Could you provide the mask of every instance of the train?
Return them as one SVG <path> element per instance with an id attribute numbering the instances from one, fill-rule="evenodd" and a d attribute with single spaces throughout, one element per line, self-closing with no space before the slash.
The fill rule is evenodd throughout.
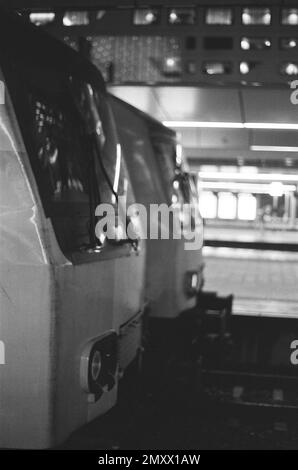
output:
<path id="1" fill-rule="evenodd" d="M 196 189 L 176 157 L 176 134 L 150 117 L 109 94 L 98 69 L 78 53 L 16 15 L 0 10 L 0 89 L 3 93 L 0 102 L 0 238 L 0 448 L 44 448 L 55 447 L 81 426 L 108 411 L 117 403 L 119 384 L 126 372 L 143 351 L 145 318 L 168 323 L 196 304 L 196 297 L 203 284 L 202 238 L 203 228 L 201 217 L 191 217 L 181 239 L 152 239 L 144 236 L 144 221 L 134 213 L 126 214 L 124 225 L 113 224 L 114 236 L 109 236 L 102 228 L 98 207 L 109 206 L 119 213 L 119 201 L 126 200 L 129 206 L 149 208 L 151 204 L 175 206 L 174 217 L 179 226 L 184 202 L 197 207 Z M 195 250 L 184 250 L 190 233 L 197 234 L 199 243 Z M 128 237 L 127 227 L 132 228 Z"/>

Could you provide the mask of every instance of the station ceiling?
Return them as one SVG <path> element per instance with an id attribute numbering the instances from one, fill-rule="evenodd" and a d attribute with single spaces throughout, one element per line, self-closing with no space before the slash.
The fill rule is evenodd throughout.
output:
<path id="1" fill-rule="evenodd" d="M 195 166 L 197 158 L 199 162 L 215 160 L 224 161 L 233 160 L 237 163 L 247 164 L 252 161 L 257 161 L 272 164 L 272 160 L 280 161 L 280 166 L 296 166 L 298 157 L 298 106 L 291 102 L 292 89 L 266 89 L 262 88 L 250 89 L 175 87 L 129 87 L 120 86 L 109 88 L 112 93 L 169 125 L 177 130 L 181 137 L 181 142 L 185 149 L 185 153 Z"/>
<path id="2" fill-rule="evenodd" d="M 157 75 L 156 83 L 145 84 L 137 83 L 125 84 L 125 80 L 110 84 L 111 92 L 174 128 L 179 132 L 186 155 L 194 167 L 204 162 L 213 162 L 220 161 L 228 163 L 273 165 L 290 168 L 298 166 L 298 106 L 291 102 L 290 78 L 294 81 L 295 77 L 282 77 L 278 68 L 285 60 L 298 63 L 295 51 L 281 51 L 279 41 L 282 37 L 298 39 L 297 27 L 281 26 L 278 19 L 282 7 L 298 7 L 297 1 L 285 0 L 182 0 L 114 0 L 0 0 L 0 4 L 13 9 L 56 11 L 90 9 L 96 10 L 103 9 L 108 11 L 103 23 L 87 27 L 85 31 L 83 27 L 67 28 L 68 40 L 73 41 L 80 36 L 96 35 L 106 37 L 135 37 L 138 42 L 143 37 L 168 37 L 170 42 L 174 33 L 182 45 L 180 52 L 183 61 L 193 61 L 197 66 L 197 72 L 191 77 L 184 75 L 181 80 L 170 77 L 169 83 L 159 83 L 160 77 L 166 81 L 169 77 Z M 212 34 L 220 39 L 230 36 L 234 42 L 232 50 L 204 50 L 203 40 L 205 35 L 210 36 L 210 32 L 200 17 L 198 25 L 186 26 L 172 30 L 166 22 L 165 8 L 182 7 L 197 7 L 200 13 L 208 6 L 233 7 L 236 14 L 236 23 L 231 27 L 213 27 Z M 245 31 L 241 22 L 241 11 L 243 6 L 271 7 L 273 22 L 269 29 L 261 26 L 251 27 L 246 35 L 268 38 L 271 42 L 269 51 L 251 50 L 246 52 L 248 60 L 257 65 L 248 76 L 240 77 L 239 66 L 244 54 L 239 45 Z M 134 28 L 127 10 L 148 7 L 163 7 L 163 19 L 160 26 Z M 203 61 L 210 60 L 233 60 L 233 72 L 225 77 L 220 77 L 220 85 L 213 76 L 206 78 L 205 84 L 201 69 Z M 190 35 L 197 38 L 197 50 L 186 50 L 183 40 Z M 58 26 L 48 31 L 64 39 L 64 29 Z M 148 74 L 156 73 L 156 63 L 149 58 Z M 241 79 L 249 77 L 247 82 Z M 145 69 L 141 63 L 140 70 Z"/>

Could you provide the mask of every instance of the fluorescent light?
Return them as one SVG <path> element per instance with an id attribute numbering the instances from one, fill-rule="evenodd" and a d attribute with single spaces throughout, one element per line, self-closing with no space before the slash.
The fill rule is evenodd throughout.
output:
<path id="1" fill-rule="evenodd" d="M 29 16 L 31 22 L 39 26 L 40 25 L 44 25 L 48 23 L 53 22 L 55 18 L 55 13 L 53 12 L 31 12 Z"/>
<path id="2" fill-rule="evenodd" d="M 192 121 L 163 121 L 163 124 L 168 127 L 192 128 L 243 128 L 243 124 L 242 123 L 230 122 L 214 122 Z"/>
<path id="3" fill-rule="evenodd" d="M 205 180 L 215 179 L 220 180 L 232 180 L 245 181 L 249 180 L 256 181 L 267 181 L 271 182 L 275 181 L 298 182 L 298 174 L 286 174 L 264 173 L 265 174 L 259 173 L 250 173 L 252 174 L 235 172 L 234 173 L 230 172 L 216 172 L 200 171 L 199 174 L 200 179 Z"/>
<path id="4" fill-rule="evenodd" d="M 239 69 L 241 74 L 245 74 L 249 73 L 250 69 L 250 64 L 247 62 L 241 62 L 239 66 Z"/>
<path id="5" fill-rule="evenodd" d="M 259 129 L 278 130 L 298 130 L 298 124 L 290 123 L 261 123 L 249 122 L 243 124 L 243 127 L 249 129 Z"/>
<path id="6" fill-rule="evenodd" d="M 204 189 L 209 190 L 223 190 L 239 192 L 244 191 L 242 192 L 265 194 L 271 194 L 272 190 L 271 184 L 251 183 L 244 183 L 240 182 L 236 183 L 226 182 L 202 182 L 202 180 L 199 184 L 200 190 Z M 293 192 L 297 189 L 295 185 L 283 185 L 283 193 L 289 192 Z"/>
<path id="7" fill-rule="evenodd" d="M 215 122 L 195 121 L 163 121 L 163 124 L 168 127 L 187 128 L 219 128 L 242 129 L 256 129 L 279 130 L 298 130 L 298 123 L 269 123 L 248 122 L 244 123 L 236 122 Z"/>
<path id="8" fill-rule="evenodd" d="M 298 147 L 288 146 L 276 146 L 256 145 L 252 145 L 251 147 L 250 145 L 250 150 L 255 151 L 259 151 L 278 152 L 298 152 Z"/>
<path id="9" fill-rule="evenodd" d="M 273 197 L 281 197 L 284 193 L 284 185 L 280 182 L 272 182 L 270 185 L 270 195 Z"/>

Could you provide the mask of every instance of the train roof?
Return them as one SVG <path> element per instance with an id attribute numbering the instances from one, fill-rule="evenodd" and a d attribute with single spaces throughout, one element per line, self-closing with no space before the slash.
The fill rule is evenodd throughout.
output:
<path id="1" fill-rule="evenodd" d="M 145 120 L 151 132 L 156 135 L 161 134 L 168 137 L 168 138 L 176 140 L 176 132 L 172 129 L 165 126 L 162 123 L 146 113 L 138 109 L 132 105 L 124 101 L 112 94 L 108 93 L 109 96 L 114 100 L 122 104 L 122 106 L 126 107 L 132 112 L 137 115 L 142 119 Z"/>
<path id="2" fill-rule="evenodd" d="M 47 67 L 52 66 L 57 70 L 61 69 L 63 72 L 68 69 L 69 72 L 88 81 L 98 87 L 103 91 L 105 90 L 105 84 L 100 72 L 92 63 L 77 52 L 56 38 L 25 20 L 18 14 L 10 12 L 0 7 L 0 46 L 1 56 L 12 54 L 30 62 L 36 59 L 40 65 Z"/>

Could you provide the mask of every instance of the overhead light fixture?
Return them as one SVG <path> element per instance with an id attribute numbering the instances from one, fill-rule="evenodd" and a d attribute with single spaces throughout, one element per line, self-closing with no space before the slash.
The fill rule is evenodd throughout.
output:
<path id="1" fill-rule="evenodd" d="M 192 121 L 163 121 L 163 124 L 168 127 L 190 128 L 243 128 L 243 124 L 241 123 L 227 122 L 214 122 Z"/>
<path id="2" fill-rule="evenodd" d="M 162 68 L 163 75 L 167 76 L 171 77 L 170 76 L 174 77 L 179 76 L 182 74 L 182 65 L 181 58 L 179 57 L 166 57 L 163 62 L 163 70 Z"/>
<path id="3" fill-rule="evenodd" d="M 284 193 L 284 185 L 280 182 L 273 182 L 270 184 L 269 193 L 272 197 L 281 197 Z"/>
<path id="4" fill-rule="evenodd" d="M 31 12 L 29 16 L 30 21 L 33 23 L 38 26 L 45 25 L 54 21 L 55 19 L 55 13 L 53 12 Z"/>
<path id="5" fill-rule="evenodd" d="M 241 41 L 241 48 L 244 50 L 249 50 L 250 48 L 250 40 L 247 38 L 242 38 Z"/>
<path id="6" fill-rule="evenodd" d="M 202 182 L 201 180 L 200 185 L 200 189 L 205 190 L 212 190 L 240 192 L 245 192 L 263 194 L 271 194 L 272 190 L 271 184 L 251 183 L 246 183 L 238 182 L 240 183 L 224 182 L 206 182 L 208 181 Z M 283 193 L 290 192 L 296 192 L 296 185 L 283 185 Z"/>
<path id="7" fill-rule="evenodd" d="M 173 9 L 168 10 L 168 23 L 171 25 L 191 25 L 195 23 L 196 17 L 196 10 L 193 8 L 177 8 Z"/>
<path id="8" fill-rule="evenodd" d="M 233 10 L 230 8 L 225 8 L 227 7 L 220 8 L 212 7 L 206 9 L 205 23 L 208 25 L 231 25 L 233 21 Z"/>
<path id="9" fill-rule="evenodd" d="M 163 121 L 163 124 L 168 127 L 187 128 L 213 128 L 242 129 L 253 129 L 276 130 L 298 130 L 298 124 L 294 123 L 264 123 L 248 122 L 244 123 L 236 122 L 218 122 L 193 121 Z"/>
<path id="10" fill-rule="evenodd" d="M 295 38 L 281 38 L 280 41 L 280 49 L 285 49 L 283 50 L 292 49 L 296 47 L 297 47 L 297 39 Z"/>
<path id="11" fill-rule="evenodd" d="M 211 75 L 222 75 L 231 73 L 232 67 L 231 63 L 229 62 L 206 62 L 203 64 L 203 68 L 202 70 L 204 74 Z"/>
<path id="12" fill-rule="evenodd" d="M 250 69 L 250 64 L 247 62 L 241 62 L 239 66 L 239 69 L 241 74 L 245 74 L 249 73 Z"/>
<path id="13" fill-rule="evenodd" d="M 249 129 L 279 130 L 297 130 L 298 128 L 298 124 L 294 123 L 259 123 L 249 122 L 243 124 L 243 127 Z"/>
<path id="14" fill-rule="evenodd" d="M 274 181 L 293 182 L 298 182 L 298 174 L 287 174 L 265 173 L 247 173 L 239 172 L 205 171 L 199 171 L 199 178 L 202 180 L 211 180 L 246 181 L 250 180 L 255 181 L 266 181 L 270 182 Z"/>
<path id="15" fill-rule="evenodd" d="M 271 21 L 271 12 L 269 8 L 264 8 L 257 7 L 253 8 L 243 8 L 242 13 L 242 23 L 245 25 L 270 25 Z"/>
<path id="16" fill-rule="evenodd" d="M 285 75 L 291 76 L 298 75 L 298 63 L 289 62 L 284 64 L 280 67 L 280 72 Z"/>
<path id="17" fill-rule="evenodd" d="M 298 9 L 296 8 L 283 8 L 282 11 L 281 21 L 282 25 L 287 25 L 294 26 L 298 25 Z"/>
<path id="18" fill-rule="evenodd" d="M 160 13 L 159 9 L 155 8 L 151 9 L 145 8 L 140 8 L 142 9 L 138 9 L 134 10 L 133 20 L 133 24 L 139 26 L 146 26 L 158 24 L 160 19 Z"/>
<path id="19" fill-rule="evenodd" d="M 79 26 L 88 25 L 89 23 L 89 15 L 87 11 L 66 11 L 63 17 L 63 25 L 66 26 Z"/>
<path id="20" fill-rule="evenodd" d="M 262 50 L 267 49 L 271 47 L 271 39 L 267 38 L 251 38 L 243 37 L 241 40 L 241 49 L 244 50 Z"/>
<path id="21" fill-rule="evenodd" d="M 251 147 L 250 145 L 250 150 L 255 151 L 259 151 L 278 152 L 298 152 L 298 147 L 290 146 L 276 146 L 256 145 L 252 145 Z"/>

